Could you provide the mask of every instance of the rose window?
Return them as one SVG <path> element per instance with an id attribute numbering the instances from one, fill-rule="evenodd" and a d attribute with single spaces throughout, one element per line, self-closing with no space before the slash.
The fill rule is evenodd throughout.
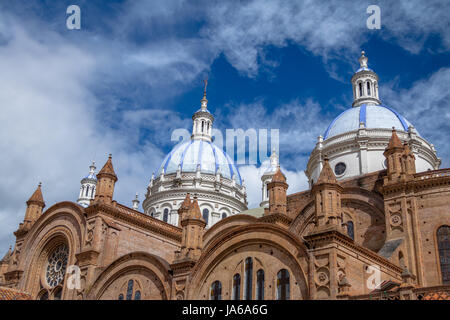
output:
<path id="1" fill-rule="evenodd" d="M 48 262 L 46 273 L 46 279 L 47 283 L 50 287 L 54 287 L 58 285 L 63 281 L 67 265 L 68 257 L 68 247 L 64 244 L 56 248 L 49 257 Z"/>

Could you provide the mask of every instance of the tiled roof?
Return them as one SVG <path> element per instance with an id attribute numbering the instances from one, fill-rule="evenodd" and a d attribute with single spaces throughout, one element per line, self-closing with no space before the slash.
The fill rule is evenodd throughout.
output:
<path id="1" fill-rule="evenodd" d="M 0 287 L 0 300 L 32 300 L 31 295 L 27 293 L 21 292 L 17 290 L 9 288 L 4 287 Z"/>

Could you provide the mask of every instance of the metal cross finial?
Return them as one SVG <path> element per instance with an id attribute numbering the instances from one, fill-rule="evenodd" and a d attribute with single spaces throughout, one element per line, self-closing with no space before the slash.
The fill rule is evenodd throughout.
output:
<path id="1" fill-rule="evenodd" d="M 206 78 L 203 80 L 204 84 L 204 96 L 206 96 L 207 87 L 208 81 L 208 79 Z"/>

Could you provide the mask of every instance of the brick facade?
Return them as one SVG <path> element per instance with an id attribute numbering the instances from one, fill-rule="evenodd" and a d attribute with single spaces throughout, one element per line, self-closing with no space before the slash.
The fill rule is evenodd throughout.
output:
<path id="1" fill-rule="evenodd" d="M 52 299 L 208 299 L 212 298 L 231 299 L 237 295 L 242 299 L 246 296 L 256 299 L 263 293 L 265 299 L 289 298 L 297 299 L 441 299 L 449 297 L 449 284 L 444 282 L 440 263 L 437 233 L 440 227 L 450 226 L 450 169 L 445 169 L 416 173 L 408 146 L 399 143 L 395 130 L 385 154 L 389 169 L 337 182 L 326 160 L 319 179 L 310 190 L 286 196 L 287 181 L 279 169 L 269 186 L 269 207 L 261 218 L 240 214 L 222 220 L 207 230 L 195 200 L 187 198 L 179 210 L 181 227 L 176 227 L 113 201 L 114 186 L 117 180 L 110 157 L 99 175 L 98 193 L 86 209 L 72 202 L 61 202 L 43 211 L 45 204 L 39 187 L 30 199 L 24 221 L 17 230 L 15 248 L 0 261 L 0 285 L 26 292 L 34 299 L 45 297 Z M 67 269 L 62 278 L 49 285 L 48 265 L 55 251 L 67 249 Z M 79 286 L 72 284 L 79 269 Z M 61 270 L 56 261 L 55 270 Z"/>

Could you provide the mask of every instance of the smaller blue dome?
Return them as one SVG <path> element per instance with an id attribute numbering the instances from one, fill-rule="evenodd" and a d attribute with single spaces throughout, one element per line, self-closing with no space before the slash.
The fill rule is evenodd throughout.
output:
<path id="1" fill-rule="evenodd" d="M 408 127 L 412 124 L 407 119 L 394 110 L 384 105 L 369 105 L 363 104 L 360 106 L 351 108 L 344 111 L 332 121 L 324 134 L 324 139 L 330 138 L 337 135 L 359 129 L 359 125 L 362 121 L 366 128 L 380 128 L 391 129 L 394 127 L 399 130 L 408 131 Z"/>
<path id="2" fill-rule="evenodd" d="M 88 179 L 97 180 L 96 175 L 93 173 L 88 174 L 85 178 L 84 176 L 84 179 Z"/>
<path id="3" fill-rule="evenodd" d="M 373 70 L 367 67 L 361 67 L 354 73 L 357 73 L 361 71 L 372 71 L 373 73 Z"/>

